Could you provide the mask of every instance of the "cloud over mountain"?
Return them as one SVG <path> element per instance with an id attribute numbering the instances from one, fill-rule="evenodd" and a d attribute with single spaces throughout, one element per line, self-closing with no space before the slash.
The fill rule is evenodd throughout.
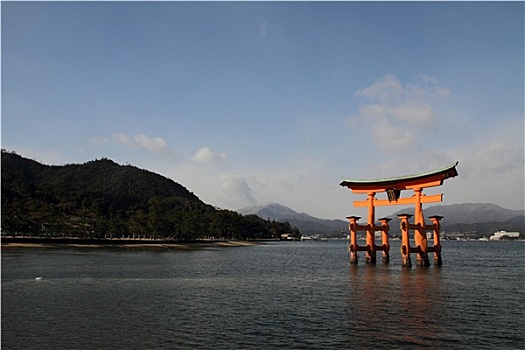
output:
<path id="1" fill-rule="evenodd" d="M 147 150 L 150 152 L 160 154 L 172 154 L 173 152 L 168 146 L 166 140 L 160 137 L 150 137 L 144 134 L 137 134 L 133 137 L 127 135 L 122 132 L 117 132 L 113 134 L 113 140 L 120 144 L 121 144 L 133 149 L 138 148 L 142 148 Z"/>
<path id="2" fill-rule="evenodd" d="M 254 193 L 246 178 L 228 173 L 222 172 L 219 177 L 222 189 L 224 193 L 227 197 L 230 202 L 235 203 L 239 203 L 243 205 L 249 206 L 253 205 L 257 202 L 254 197 Z"/>
<path id="3" fill-rule="evenodd" d="M 426 127 L 438 119 L 433 104 L 447 98 L 451 92 L 445 88 L 428 85 L 435 82 L 435 78 L 421 75 L 420 80 L 424 85 L 413 83 L 403 84 L 394 74 L 389 74 L 377 79 L 371 86 L 356 90 L 354 97 L 365 103 L 360 104 L 358 113 L 350 117 L 350 122 L 355 120 L 364 121 L 369 125 L 377 147 L 382 151 L 387 153 L 408 151 L 423 141 L 421 136 Z"/>
<path id="4" fill-rule="evenodd" d="M 226 155 L 223 153 L 216 153 L 212 152 L 210 148 L 206 147 L 201 147 L 191 159 L 192 162 L 202 164 L 218 164 L 224 162 L 226 159 Z"/>

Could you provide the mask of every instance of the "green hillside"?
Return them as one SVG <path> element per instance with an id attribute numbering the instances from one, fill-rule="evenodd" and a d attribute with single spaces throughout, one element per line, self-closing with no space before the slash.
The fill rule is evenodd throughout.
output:
<path id="1" fill-rule="evenodd" d="M 264 220 L 254 215 L 244 216 L 232 211 L 217 209 L 205 203 L 183 186 L 163 176 L 128 165 L 124 166 L 107 159 L 94 160 L 83 164 L 72 164 L 61 166 L 49 166 L 23 157 L 15 153 L 2 150 L 1 159 L 2 164 L 1 175 L 2 204 L 1 222 L 3 235 L 26 235 L 48 237 L 119 238 L 166 238 L 178 240 L 191 240 L 201 238 L 247 239 L 279 237 L 283 233 L 300 234 L 290 224 Z"/>

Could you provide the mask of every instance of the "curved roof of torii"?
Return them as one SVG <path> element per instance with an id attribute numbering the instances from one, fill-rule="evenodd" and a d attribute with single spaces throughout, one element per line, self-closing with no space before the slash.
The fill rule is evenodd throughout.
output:
<path id="1" fill-rule="evenodd" d="M 393 189 L 403 189 L 407 186 L 427 180 L 430 181 L 441 181 L 441 184 L 446 178 L 454 177 L 458 175 L 456 168 L 459 162 L 455 162 L 455 163 L 443 168 L 419 174 L 410 175 L 378 179 L 363 179 L 359 180 L 345 179 L 339 184 L 342 186 L 357 190 L 361 189 L 365 190 L 374 188 Z"/>

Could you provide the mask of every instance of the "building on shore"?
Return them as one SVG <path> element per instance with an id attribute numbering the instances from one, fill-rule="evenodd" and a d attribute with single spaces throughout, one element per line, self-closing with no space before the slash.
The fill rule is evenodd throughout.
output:
<path id="1" fill-rule="evenodd" d="M 520 237 L 520 232 L 514 232 L 500 231 L 496 231 L 490 238 L 490 240 L 494 240 L 511 239 L 516 239 Z"/>

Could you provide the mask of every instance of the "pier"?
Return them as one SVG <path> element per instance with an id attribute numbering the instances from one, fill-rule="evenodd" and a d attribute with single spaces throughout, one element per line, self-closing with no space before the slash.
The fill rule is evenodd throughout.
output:
<path id="1" fill-rule="evenodd" d="M 430 266 L 429 253 L 433 253 L 434 266 L 442 266 L 440 235 L 440 220 L 444 217 L 436 215 L 429 217 L 431 224 L 425 224 L 423 209 L 423 203 L 442 202 L 443 194 L 427 195 L 423 193 L 424 188 L 441 186 L 446 179 L 459 175 L 456 169 L 458 162 L 444 168 L 425 173 L 391 178 L 368 180 L 343 180 L 340 185 L 349 189 L 356 194 L 363 194 L 367 196 L 366 200 L 353 201 L 354 207 L 368 207 L 367 224 L 358 224 L 360 216 L 348 216 L 350 236 L 349 252 L 350 256 L 350 264 L 358 265 L 358 252 L 365 252 L 365 263 L 376 264 L 378 251 L 382 252 L 382 262 L 387 264 L 390 260 L 389 231 L 389 224 L 390 218 L 380 218 L 377 225 L 375 221 L 375 207 L 383 206 L 414 204 L 414 215 L 406 214 L 399 214 L 402 244 L 400 248 L 402 267 L 412 267 L 411 253 L 416 253 L 416 266 Z M 357 231 L 366 231 L 366 246 L 357 245 Z M 381 231 L 381 245 L 375 245 L 375 231 Z M 426 232 L 433 231 L 433 245 L 429 247 Z M 412 191 L 412 197 L 401 197 L 402 191 Z M 387 199 L 377 199 L 376 195 L 383 192 L 387 194 Z M 414 241 L 414 246 L 410 246 L 410 236 Z"/>

